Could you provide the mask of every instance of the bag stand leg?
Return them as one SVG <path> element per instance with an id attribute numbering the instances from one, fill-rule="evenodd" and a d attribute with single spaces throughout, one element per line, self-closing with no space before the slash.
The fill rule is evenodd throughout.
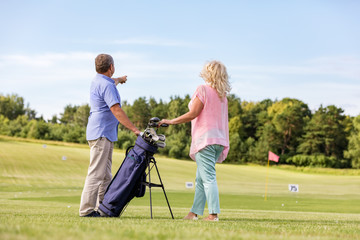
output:
<path id="1" fill-rule="evenodd" d="M 163 183 L 161 179 L 159 171 L 157 166 L 156 161 L 154 157 L 149 157 L 147 158 L 148 176 L 148 180 L 150 181 L 143 183 L 143 184 L 149 187 L 150 205 L 150 211 L 151 219 L 153 219 L 152 210 L 152 201 L 151 188 L 154 187 L 161 187 L 163 191 L 172 219 L 174 219 L 174 217 L 168 200 Z M 151 183 L 151 173 L 150 175 L 151 169 L 155 166 L 156 171 L 160 182 L 160 184 Z M 152 162 L 152 166 L 150 166 L 151 164 Z"/>

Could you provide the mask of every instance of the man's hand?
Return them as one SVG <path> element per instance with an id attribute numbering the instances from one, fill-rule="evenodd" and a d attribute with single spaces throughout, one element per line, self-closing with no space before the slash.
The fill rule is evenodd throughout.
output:
<path id="1" fill-rule="evenodd" d="M 120 83 L 121 84 L 126 83 L 127 79 L 127 75 L 124 76 L 116 78 L 111 78 L 115 81 L 115 85 L 118 85 Z"/>

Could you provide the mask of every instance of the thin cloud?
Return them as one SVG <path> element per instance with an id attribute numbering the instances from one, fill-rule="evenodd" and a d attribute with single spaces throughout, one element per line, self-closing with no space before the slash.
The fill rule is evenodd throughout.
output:
<path id="1" fill-rule="evenodd" d="M 298 65 L 251 65 L 233 66 L 229 66 L 230 70 L 235 71 L 233 76 L 250 75 L 255 74 L 264 78 L 269 78 L 270 76 L 277 75 L 321 75 L 342 77 L 348 79 L 356 80 L 360 80 L 360 59 L 354 57 L 340 56 L 338 57 L 323 57 L 312 59 Z"/>
<path id="2" fill-rule="evenodd" d="M 173 40 L 169 39 L 153 38 L 127 38 L 129 39 L 115 40 L 111 42 L 112 44 L 123 45 L 137 45 L 152 46 L 156 46 L 175 47 L 189 47 L 194 46 L 197 44 L 181 41 Z"/>

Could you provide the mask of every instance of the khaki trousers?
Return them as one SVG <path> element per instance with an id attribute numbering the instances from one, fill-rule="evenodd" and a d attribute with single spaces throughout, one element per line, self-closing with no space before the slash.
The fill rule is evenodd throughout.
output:
<path id="1" fill-rule="evenodd" d="M 88 142 L 90 147 L 90 162 L 87 175 L 82 193 L 80 206 L 79 213 L 80 216 L 84 216 L 92 212 L 97 210 L 99 203 L 103 200 L 105 192 L 112 178 L 111 170 L 112 160 L 112 156 L 114 143 L 110 142 L 107 138 L 103 137 Z"/>

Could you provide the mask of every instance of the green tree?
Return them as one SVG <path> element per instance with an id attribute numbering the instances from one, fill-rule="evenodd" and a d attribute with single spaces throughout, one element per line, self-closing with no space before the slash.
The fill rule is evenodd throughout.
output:
<path id="1" fill-rule="evenodd" d="M 48 140 L 63 141 L 64 141 L 64 137 L 65 135 L 69 130 L 69 126 L 65 125 L 66 124 L 52 123 L 48 123 L 49 129 Z M 85 137 L 84 135 L 83 137 Z"/>
<path id="2" fill-rule="evenodd" d="M 269 119 L 268 113 L 267 109 L 273 104 L 272 100 L 268 99 L 267 99 L 260 102 L 245 102 L 247 101 L 242 102 L 242 111 L 241 118 L 246 136 L 257 140 L 261 134 L 259 134 L 259 130 Z"/>
<path id="3" fill-rule="evenodd" d="M 79 106 L 74 105 L 73 107 L 70 103 L 69 105 L 66 105 L 64 109 L 64 112 L 60 114 L 60 119 L 59 119 L 61 123 L 66 124 L 74 123 L 75 114 L 79 107 Z"/>
<path id="4" fill-rule="evenodd" d="M 241 106 L 241 102 L 240 98 L 233 94 L 231 94 L 227 96 L 228 104 L 228 111 L 229 119 L 230 119 L 236 116 L 240 116 L 240 115 L 242 112 Z"/>
<path id="5" fill-rule="evenodd" d="M 288 98 L 285 98 L 280 101 L 275 103 L 270 107 L 268 109 L 268 113 L 271 119 L 271 121 L 276 130 L 276 134 L 281 135 L 281 141 L 280 154 L 282 155 L 286 154 L 291 155 L 295 155 L 298 144 L 298 139 L 302 136 L 304 131 L 304 127 L 306 123 L 311 116 L 311 113 L 307 105 L 300 100 Z"/>
<path id="6" fill-rule="evenodd" d="M 347 145 L 348 141 L 347 138 L 347 134 L 345 127 L 347 120 L 346 116 L 343 114 L 343 110 L 332 105 L 325 107 L 320 106 L 319 108 L 314 114 L 309 122 L 305 128 L 305 133 L 298 147 L 297 152 L 308 155 L 319 154 L 323 154 L 329 157 L 331 156 L 337 159 L 342 159 L 344 150 L 346 150 Z"/>
<path id="7" fill-rule="evenodd" d="M 86 130 L 85 128 L 78 125 L 67 125 L 67 130 L 64 134 L 63 139 L 63 141 L 68 142 L 82 143 L 86 143 Z"/>
<path id="8" fill-rule="evenodd" d="M 128 116 L 135 126 L 139 128 L 140 130 L 146 128 L 148 122 L 151 117 L 150 112 L 149 104 L 147 102 L 145 97 L 139 97 L 139 98 L 135 100 L 133 104 L 127 111 Z"/>
<path id="9" fill-rule="evenodd" d="M 29 121 L 28 116 L 24 115 L 20 115 L 14 120 L 10 121 L 8 127 L 9 131 L 8 135 L 13 136 L 19 137 L 23 137 L 21 134 L 23 128 L 27 126 L 28 122 Z"/>
<path id="10" fill-rule="evenodd" d="M 36 111 L 30 108 L 29 104 L 27 104 L 27 107 L 23 110 L 25 110 L 25 114 L 28 118 L 29 120 L 36 119 L 36 113 L 37 115 Z"/>
<path id="11" fill-rule="evenodd" d="M 345 157 L 351 159 L 351 164 L 353 168 L 360 168 L 360 115 L 359 115 L 353 119 L 353 129 L 351 133 L 349 138 L 349 142 L 347 151 L 345 151 Z"/>
<path id="12" fill-rule="evenodd" d="M 24 101 L 24 99 L 16 94 L 11 94 L 13 95 L 5 95 L 7 96 L 0 95 L 0 115 L 2 115 L 9 119 L 9 120 L 13 120 L 17 118 L 18 116 L 23 115 L 25 114 Z"/>
<path id="13" fill-rule="evenodd" d="M 171 97 L 171 100 L 168 105 L 168 114 L 167 118 L 172 119 L 184 114 L 188 112 L 189 110 L 188 105 L 190 101 L 191 100 L 189 95 L 186 95 L 184 99 L 180 98 L 179 96 Z M 168 131 L 166 133 L 173 134 L 177 132 L 184 131 L 189 136 L 191 136 L 191 124 L 189 123 L 184 123 L 186 124 L 172 125 L 170 126 Z"/>
<path id="14" fill-rule="evenodd" d="M 190 139 L 188 135 L 186 135 L 185 131 L 180 131 L 174 133 L 168 137 L 167 136 L 166 143 L 166 151 L 170 157 L 177 158 L 189 158 L 189 148 L 191 141 L 191 137 Z"/>
<path id="15" fill-rule="evenodd" d="M 57 115 L 53 115 L 50 121 L 48 121 L 54 124 L 58 123 L 58 119 Z"/>
<path id="16" fill-rule="evenodd" d="M 241 116 L 239 115 L 234 117 L 233 116 L 230 120 L 229 118 L 229 133 L 230 135 L 235 134 L 237 133 L 239 136 L 239 138 L 244 139 L 246 136 L 244 129 L 244 128 L 243 124 L 241 120 Z"/>
<path id="17" fill-rule="evenodd" d="M 185 123 L 183 124 L 175 125 L 171 125 L 167 130 L 166 128 L 165 134 L 167 137 L 166 143 L 167 145 L 166 149 L 162 150 L 162 153 L 168 154 L 172 157 L 184 158 L 188 158 L 189 151 L 189 147 L 191 143 L 191 123 Z M 172 119 L 184 114 L 189 111 L 188 105 L 190 101 L 190 96 L 186 95 L 184 99 L 180 98 L 179 96 L 171 97 L 171 100 L 168 105 L 167 114 L 168 114 L 167 118 Z"/>
<path id="18" fill-rule="evenodd" d="M 149 103 L 150 110 L 151 114 L 151 117 L 157 117 L 161 119 L 167 118 L 167 113 L 168 107 L 166 103 L 165 103 L 160 99 L 159 103 L 158 104 L 154 98 L 150 98 Z"/>
<path id="19" fill-rule="evenodd" d="M 266 164 L 268 155 L 268 151 L 271 151 L 278 155 L 281 150 L 282 145 L 281 143 L 282 141 L 281 136 L 277 131 L 274 125 L 270 122 L 269 122 L 262 126 L 259 130 L 257 134 L 259 134 L 258 140 L 249 148 L 249 157 L 251 162 L 262 164 Z"/>
<path id="20" fill-rule="evenodd" d="M 45 121 L 41 120 L 36 120 L 32 119 L 34 120 L 29 121 L 26 127 L 25 127 L 27 135 L 27 138 L 38 139 L 48 139 L 49 131 L 49 127 L 47 123 Z"/>
<path id="21" fill-rule="evenodd" d="M 9 124 L 10 120 L 6 117 L 5 116 L 0 114 L 0 134 L 3 135 L 10 135 Z"/>
<path id="22" fill-rule="evenodd" d="M 229 143 L 231 147 L 230 148 L 228 155 L 228 160 L 231 162 L 243 162 L 247 160 L 243 158 L 244 156 L 244 151 L 240 151 L 240 149 L 243 150 L 244 146 L 244 138 L 246 137 L 242 121 L 241 120 L 240 115 L 238 115 L 233 117 L 229 120 Z"/>
<path id="23" fill-rule="evenodd" d="M 88 120 L 90 113 L 90 106 L 88 104 L 84 104 L 84 105 L 79 106 L 74 114 L 74 123 L 79 126 L 82 127 L 86 127 L 88 122 Z"/>

